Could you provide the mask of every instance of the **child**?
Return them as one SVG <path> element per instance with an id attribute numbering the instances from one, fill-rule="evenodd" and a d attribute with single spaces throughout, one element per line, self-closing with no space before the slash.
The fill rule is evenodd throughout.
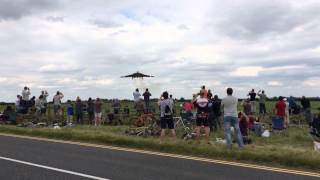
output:
<path id="1" fill-rule="evenodd" d="M 74 109 L 72 104 L 70 101 L 67 109 L 67 124 L 72 124 L 73 117 L 74 113 Z"/>

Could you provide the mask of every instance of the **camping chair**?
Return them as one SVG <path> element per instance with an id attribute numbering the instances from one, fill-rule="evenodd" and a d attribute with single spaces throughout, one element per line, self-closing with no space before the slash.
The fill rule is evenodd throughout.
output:
<path id="1" fill-rule="evenodd" d="M 278 116 L 274 116 L 273 118 L 272 116 L 272 128 L 273 132 L 277 133 L 277 132 L 281 133 L 285 133 L 286 127 L 285 129 L 284 118 L 282 118 Z"/>

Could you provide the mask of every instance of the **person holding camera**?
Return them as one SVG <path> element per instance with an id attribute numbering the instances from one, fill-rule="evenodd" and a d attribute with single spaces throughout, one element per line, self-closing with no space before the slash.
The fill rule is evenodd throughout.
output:
<path id="1" fill-rule="evenodd" d="M 160 119 L 161 129 L 160 142 L 162 145 L 165 134 L 165 131 L 167 128 L 170 129 L 172 134 L 173 138 L 176 138 L 176 135 L 174 127 L 173 114 L 173 106 L 172 101 L 170 101 L 168 92 L 164 92 L 161 96 L 159 101 L 158 103 L 160 107 Z"/>
<path id="2" fill-rule="evenodd" d="M 207 98 L 206 96 L 205 98 L 205 93 L 204 91 L 200 91 L 200 96 L 198 97 L 194 96 L 194 98 L 192 101 L 192 102 L 195 106 L 197 108 L 196 129 L 196 134 L 197 142 L 200 143 L 200 131 L 201 127 L 204 127 L 205 131 L 206 139 L 206 143 L 209 144 L 210 144 L 209 137 L 210 133 L 209 122 L 208 115 L 209 117 L 209 110 L 208 106 L 209 102 Z"/>
<path id="3" fill-rule="evenodd" d="M 26 88 L 25 86 L 22 92 L 22 99 L 25 101 L 29 101 L 29 96 L 31 95 L 30 88 L 26 86 Z"/>

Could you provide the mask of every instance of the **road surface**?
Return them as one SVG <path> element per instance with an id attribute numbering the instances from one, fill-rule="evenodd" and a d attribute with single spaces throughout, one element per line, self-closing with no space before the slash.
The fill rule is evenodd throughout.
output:
<path id="1" fill-rule="evenodd" d="M 86 179 L 115 180 L 212 180 L 241 179 L 245 180 L 252 179 L 270 179 L 311 180 L 320 178 L 292 174 L 276 172 L 212 163 L 183 159 L 123 151 L 70 144 L 42 141 L 15 137 L 11 137 L 0 135 L 0 179 L 7 180 L 78 180 Z"/>

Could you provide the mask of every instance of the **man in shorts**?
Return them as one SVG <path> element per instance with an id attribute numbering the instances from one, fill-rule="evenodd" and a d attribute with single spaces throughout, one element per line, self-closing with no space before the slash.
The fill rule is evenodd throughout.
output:
<path id="1" fill-rule="evenodd" d="M 200 93 L 200 97 L 198 97 L 194 98 L 192 102 L 195 106 L 197 108 L 196 129 L 197 138 L 197 142 L 200 143 L 200 131 L 201 127 L 204 127 L 205 131 L 206 139 L 206 143 L 209 144 L 210 144 L 209 137 L 210 133 L 209 122 L 208 118 L 209 112 L 208 104 L 209 102 L 207 98 L 206 96 L 205 98 L 205 92 L 201 91 Z"/>
<path id="2" fill-rule="evenodd" d="M 56 121 L 59 116 L 61 111 L 61 101 L 64 97 L 64 96 L 61 92 L 57 91 L 56 95 L 53 97 L 54 113 Z"/>
<path id="3" fill-rule="evenodd" d="M 100 98 L 97 98 L 94 104 L 95 116 L 95 126 L 99 126 L 101 125 L 102 113 L 102 104 L 103 104 Z"/>
<path id="4" fill-rule="evenodd" d="M 164 92 L 161 96 L 159 101 L 158 103 L 160 107 L 160 115 L 161 131 L 160 142 L 162 145 L 165 134 L 165 131 L 167 128 L 170 129 L 172 134 L 173 138 L 176 138 L 176 135 L 174 127 L 173 114 L 173 106 L 172 101 L 170 101 L 168 92 Z"/>

